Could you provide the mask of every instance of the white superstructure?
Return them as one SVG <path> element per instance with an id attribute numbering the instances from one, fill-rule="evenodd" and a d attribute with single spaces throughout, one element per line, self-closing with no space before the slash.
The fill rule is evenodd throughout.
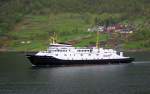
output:
<path id="1" fill-rule="evenodd" d="M 74 47 L 71 45 L 65 44 L 51 43 L 48 49 L 46 50 L 48 51 L 41 51 L 36 54 L 38 56 L 52 56 L 58 59 L 65 60 L 94 60 L 109 59 L 124 59 L 129 57 L 124 57 L 123 54 L 123 52 L 119 52 L 119 53 L 116 51 L 112 49 L 107 49 L 92 47 L 86 48 L 88 47 Z"/>

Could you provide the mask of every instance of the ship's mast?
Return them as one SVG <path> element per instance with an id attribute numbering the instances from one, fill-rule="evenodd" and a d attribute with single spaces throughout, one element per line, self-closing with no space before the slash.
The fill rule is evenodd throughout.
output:
<path id="1" fill-rule="evenodd" d="M 57 41 L 57 35 L 54 31 L 54 43 L 58 42 Z"/>
<path id="2" fill-rule="evenodd" d="M 54 32 L 52 36 L 50 36 L 49 41 L 54 44 L 57 42 L 57 36 L 55 32 Z"/>
<path id="3" fill-rule="evenodd" d="M 99 37 L 100 33 L 98 30 L 96 33 L 97 35 L 96 40 L 97 38 L 96 43 L 96 48 L 99 49 L 100 47 Z"/>
<path id="4" fill-rule="evenodd" d="M 96 33 L 97 35 L 96 40 L 97 38 L 96 44 L 96 48 L 99 49 L 100 47 L 100 40 L 99 42 L 100 38 L 99 40 L 100 32 L 103 32 L 104 31 L 104 27 L 102 26 L 98 26 L 97 29 Z"/>

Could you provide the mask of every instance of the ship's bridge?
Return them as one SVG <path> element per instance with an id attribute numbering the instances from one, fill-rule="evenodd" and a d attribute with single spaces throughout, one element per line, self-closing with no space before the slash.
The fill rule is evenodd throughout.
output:
<path id="1" fill-rule="evenodd" d="M 70 51 L 70 49 L 74 48 L 72 45 L 68 44 L 62 44 L 57 43 L 53 44 L 50 44 L 49 49 L 48 47 L 48 52 L 66 52 Z"/>
<path id="2" fill-rule="evenodd" d="M 56 43 L 54 44 L 50 44 L 50 47 L 74 47 L 72 45 L 68 44 L 62 44 Z"/>

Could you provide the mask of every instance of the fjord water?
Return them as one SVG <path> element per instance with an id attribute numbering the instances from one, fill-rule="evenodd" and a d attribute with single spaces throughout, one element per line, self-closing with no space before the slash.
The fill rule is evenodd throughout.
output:
<path id="1" fill-rule="evenodd" d="M 0 53 L 0 94 L 150 94 L 150 57 L 149 59 L 150 52 L 136 52 L 132 53 L 125 53 L 130 56 L 135 57 L 136 61 L 132 63 L 128 64 L 118 64 L 96 65 L 74 66 L 70 66 L 50 67 L 31 67 L 31 65 L 29 62 L 22 53 Z"/>

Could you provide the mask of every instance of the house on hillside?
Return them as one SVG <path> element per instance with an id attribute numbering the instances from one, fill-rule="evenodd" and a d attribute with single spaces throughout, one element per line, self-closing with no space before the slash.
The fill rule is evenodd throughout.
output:
<path id="1" fill-rule="evenodd" d="M 104 32 L 105 28 L 104 26 L 94 26 L 96 27 L 88 28 L 88 32 L 95 32 L 99 31 L 100 32 Z"/>
<path id="2" fill-rule="evenodd" d="M 110 32 L 124 33 L 133 33 L 133 31 L 132 26 L 128 25 L 118 24 L 113 24 L 115 25 L 106 26 L 108 27 L 104 26 L 97 26 L 90 28 L 88 28 L 89 33 L 90 32 L 94 32 L 98 31 L 103 32 L 107 32 L 112 33 Z"/>

